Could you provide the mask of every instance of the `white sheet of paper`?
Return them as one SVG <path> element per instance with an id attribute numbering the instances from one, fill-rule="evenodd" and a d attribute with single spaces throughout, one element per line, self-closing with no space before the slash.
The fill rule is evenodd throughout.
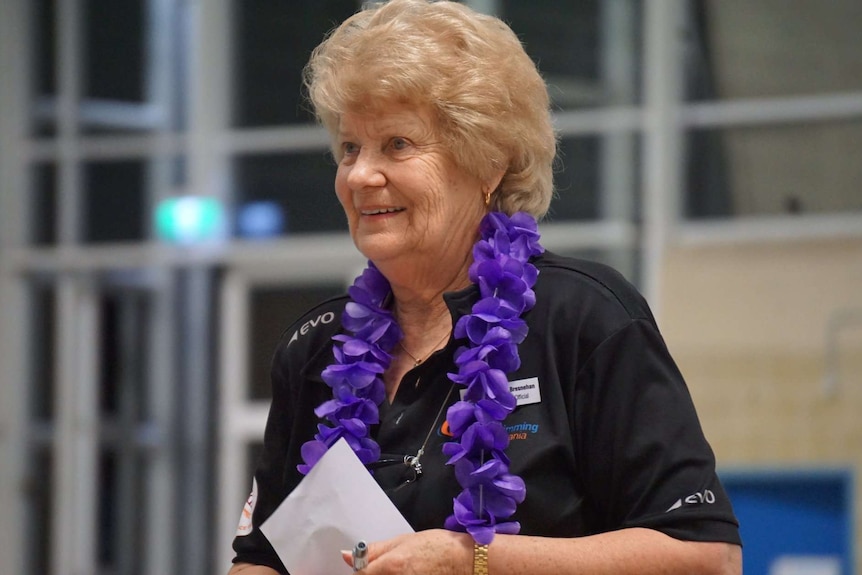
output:
<path id="1" fill-rule="evenodd" d="M 372 542 L 414 531 L 366 469 L 344 439 L 339 439 L 324 455 L 294 490 L 261 526 L 261 530 L 268 539 L 291 575 L 325 575 L 349 574 L 353 571 L 341 558 L 341 549 L 351 549 L 360 539 Z"/>

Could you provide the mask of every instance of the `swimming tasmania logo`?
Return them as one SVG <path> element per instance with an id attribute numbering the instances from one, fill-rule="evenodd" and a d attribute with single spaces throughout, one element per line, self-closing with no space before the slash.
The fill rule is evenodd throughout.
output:
<path id="1" fill-rule="evenodd" d="M 539 429 L 539 424 L 523 422 L 518 424 L 510 425 L 506 426 L 506 430 L 509 434 L 510 441 L 527 439 L 528 435 L 537 433 Z"/>

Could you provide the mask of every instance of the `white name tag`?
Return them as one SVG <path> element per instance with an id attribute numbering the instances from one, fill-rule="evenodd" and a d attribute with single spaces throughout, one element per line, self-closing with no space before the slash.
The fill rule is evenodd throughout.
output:
<path id="1" fill-rule="evenodd" d="M 533 404 L 541 402 L 541 396 L 539 382 L 537 377 L 533 377 L 509 382 L 509 389 L 516 399 L 518 406 Z"/>
<path id="2" fill-rule="evenodd" d="M 523 379 L 509 382 L 509 390 L 514 396 L 517 402 L 517 406 L 533 404 L 541 402 L 541 396 L 539 384 L 537 377 Z M 466 388 L 462 388 L 459 392 L 462 401 L 466 392 Z"/>

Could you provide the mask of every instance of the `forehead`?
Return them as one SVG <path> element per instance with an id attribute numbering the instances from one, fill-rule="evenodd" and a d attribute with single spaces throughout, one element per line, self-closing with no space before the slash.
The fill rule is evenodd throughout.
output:
<path id="1" fill-rule="evenodd" d="M 385 106 L 380 106 L 373 110 L 364 110 L 360 112 L 349 111 L 340 116 L 338 130 L 340 135 L 363 136 L 373 137 L 378 136 L 406 135 L 419 136 L 434 133 L 433 117 L 428 107 L 403 104 L 394 104 Z"/>

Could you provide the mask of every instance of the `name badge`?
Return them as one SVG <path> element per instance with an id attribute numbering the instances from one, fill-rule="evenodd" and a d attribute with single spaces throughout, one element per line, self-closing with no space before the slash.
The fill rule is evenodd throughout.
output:
<path id="1" fill-rule="evenodd" d="M 509 389 L 516 399 L 518 406 L 533 404 L 541 402 L 541 396 L 539 382 L 537 377 L 523 379 L 509 382 Z"/>
<path id="2" fill-rule="evenodd" d="M 538 378 L 534 377 L 509 382 L 509 390 L 515 398 L 518 406 L 534 404 L 541 402 L 541 396 Z M 463 401 L 466 392 L 466 388 L 459 390 L 460 397 Z"/>

